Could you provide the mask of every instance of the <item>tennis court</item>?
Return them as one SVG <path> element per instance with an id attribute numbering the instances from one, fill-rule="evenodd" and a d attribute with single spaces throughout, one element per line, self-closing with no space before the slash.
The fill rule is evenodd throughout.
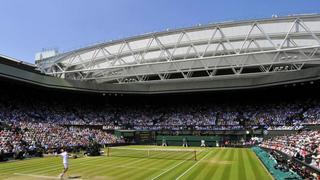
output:
<path id="1" fill-rule="evenodd" d="M 144 146 L 128 146 L 108 149 L 104 149 L 105 153 L 104 156 L 94 157 L 86 157 L 74 159 L 70 159 L 70 168 L 67 174 L 68 179 L 120 179 L 151 179 L 149 180 L 161 179 L 165 180 L 172 179 L 191 179 L 209 179 L 222 180 L 230 179 L 234 180 L 253 179 L 272 179 L 261 163 L 254 153 L 251 149 L 239 148 L 195 148 Z M 0 179 L 57 179 L 62 170 L 62 161 L 60 157 L 46 157 L 19 161 L 15 161 L 0 163 Z"/>

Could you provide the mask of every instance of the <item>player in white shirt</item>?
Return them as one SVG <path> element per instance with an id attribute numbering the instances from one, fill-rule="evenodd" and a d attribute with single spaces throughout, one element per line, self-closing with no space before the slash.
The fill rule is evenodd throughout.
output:
<path id="1" fill-rule="evenodd" d="M 201 147 L 206 147 L 205 140 L 201 140 Z"/>
<path id="2" fill-rule="evenodd" d="M 60 174 L 60 178 L 63 178 L 64 174 L 68 171 L 68 164 L 69 166 L 68 161 L 69 156 L 67 152 L 68 151 L 66 151 L 63 149 L 61 149 L 62 153 L 59 155 L 61 155 L 63 159 L 63 163 L 64 169 L 62 173 Z"/>

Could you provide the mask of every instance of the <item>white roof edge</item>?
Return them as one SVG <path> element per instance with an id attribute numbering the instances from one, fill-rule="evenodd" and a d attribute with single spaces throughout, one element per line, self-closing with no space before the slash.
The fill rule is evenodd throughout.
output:
<path id="1" fill-rule="evenodd" d="M 6 59 L 8 59 L 15 62 L 20 63 L 31 66 L 36 67 L 36 65 L 25 61 L 19 60 L 17 59 L 6 55 L 0 54 L 0 57 L 2 57 Z"/>

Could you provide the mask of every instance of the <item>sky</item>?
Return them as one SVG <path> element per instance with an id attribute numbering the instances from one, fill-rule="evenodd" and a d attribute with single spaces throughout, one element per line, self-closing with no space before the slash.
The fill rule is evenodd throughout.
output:
<path id="1" fill-rule="evenodd" d="M 123 38 L 155 31 L 162 31 L 168 28 L 171 29 L 193 26 L 199 24 L 205 24 L 233 20 L 240 20 L 262 18 L 270 18 L 274 14 L 281 16 L 296 14 L 315 13 L 320 13 L 320 0 L 0 0 L 0 54 L 5 55 L 29 62 L 34 64 L 34 54 L 45 49 L 57 48 L 61 52 L 72 50 L 95 43 Z"/>

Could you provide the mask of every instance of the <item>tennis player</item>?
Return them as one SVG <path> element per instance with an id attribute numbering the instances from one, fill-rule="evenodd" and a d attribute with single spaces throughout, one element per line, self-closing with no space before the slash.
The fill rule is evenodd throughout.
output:
<path id="1" fill-rule="evenodd" d="M 66 150 L 65 149 L 61 149 L 61 153 L 60 156 L 62 157 L 63 161 L 64 170 L 63 171 L 60 175 L 59 177 L 62 179 L 63 179 L 63 177 L 68 170 L 68 165 L 69 167 L 68 160 L 69 156 Z"/>

